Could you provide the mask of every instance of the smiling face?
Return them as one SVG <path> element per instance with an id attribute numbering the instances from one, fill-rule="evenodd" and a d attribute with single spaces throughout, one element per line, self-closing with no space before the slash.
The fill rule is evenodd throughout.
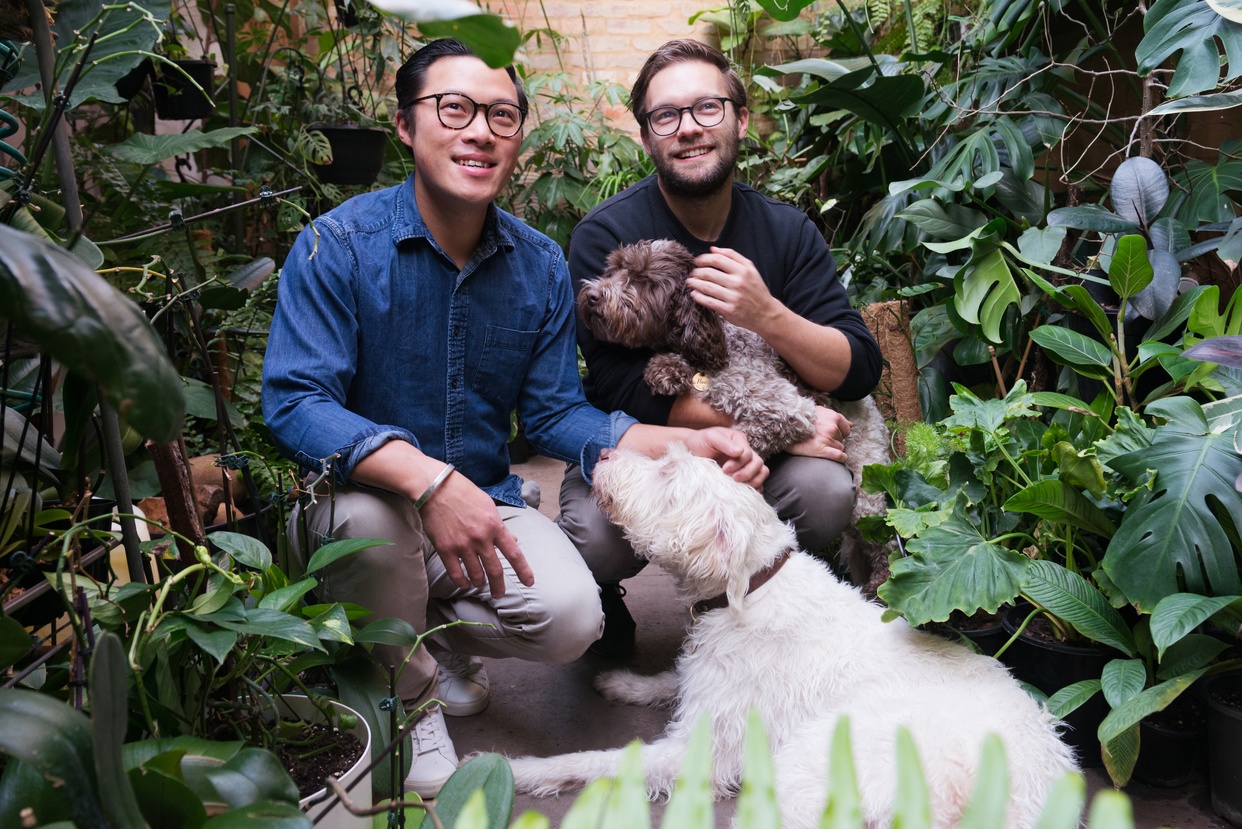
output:
<path id="1" fill-rule="evenodd" d="M 748 109 L 725 102 L 726 113 L 722 123 L 713 127 L 701 127 L 688 112 L 682 114 L 680 126 L 671 136 L 657 136 L 648 129 L 643 131 L 643 144 L 653 161 L 662 187 L 670 194 L 688 197 L 706 196 L 715 192 L 730 182 L 736 161 L 741 138 L 745 135 L 748 122 Z M 646 95 L 645 104 L 647 111 L 663 106 L 688 107 L 704 97 L 731 97 L 724 76 L 715 66 L 701 61 L 691 60 L 671 64 L 652 76 Z"/>
<path id="2" fill-rule="evenodd" d="M 439 122 L 436 99 L 427 99 L 417 103 L 398 117 L 398 136 L 412 151 L 414 160 L 416 197 L 422 212 L 434 211 L 443 218 L 485 209 L 507 185 L 514 171 L 522 138 L 521 133 L 508 138 L 497 137 L 489 128 L 485 114 L 481 106 L 469 125 L 459 130 L 450 129 Z M 460 93 L 481 104 L 505 102 L 517 105 L 518 98 L 515 86 L 505 70 L 491 68 L 474 56 L 451 56 L 438 59 L 428 67 L 417 97 L 450 92 Z"/>

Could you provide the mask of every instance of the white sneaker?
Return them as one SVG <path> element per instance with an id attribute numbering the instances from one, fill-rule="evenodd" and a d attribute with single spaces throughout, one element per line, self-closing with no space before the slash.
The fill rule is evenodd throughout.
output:
<path id="1" fill-rule="evenodd" d="M 438 679 L 439 689 L 436 697 L 442 704 L 444 715 L 462 717 L 480 713 L 488 706 L 490 695 L 488 678 L 481 659 L 471 655 L 441 652 L 434 655 L 438 663 Z"/>
<path id="2" fill-rule="evenodd" d="M 448 733 L 443 714 L 439 706 L 431 705 L 415 724 L 411 734 L 413 761 L 403 785 L 404 792 L 414 792 L 425 798 L 435 797 L 440 789 L 456 769 L 458 764 L 457 754 Z"/>

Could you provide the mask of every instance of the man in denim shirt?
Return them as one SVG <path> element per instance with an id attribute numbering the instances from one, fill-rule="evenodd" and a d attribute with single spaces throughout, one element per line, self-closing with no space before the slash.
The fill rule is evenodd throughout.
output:
<path id="1" fill-rule="evenodd" d="M 527 104 L 513 70 L 492 70 L 455 40 L 436 41 L 415 53 L 397 74 L 398 136 L 412 150 L 416 172 L 401 186 L 356 197 L 318 219 L 298 239 L 284 265 L 264 368 L 263 414 L 281 450 L 311 471 L 333 455 L 334 496 L 299 507 L 289 525 L 296 540 L 303 517 L 310 533 L 298 555 L 308 557 L 325 538 L 375 537 L 392 541 L 340 560 L 321 572 L 323 598 L 358 603 L 380 617 L 402 617 L 418 631 L 458 619 L 482 624 L 450 627 L 414 653 L 399 675 L 398 692 L 410 712 L 436 698 L 414 729 L 414 761 L 405 789 L 432 796 L 457 765 L 442 716 L 475 714 L 487 704 L 487 680 L 475 655 L 561 662 L 578 658 L 600 634 L 603 621 L 596 584 L 576 550 L 551 520 L 525 505 L 507 455 L 510 412 L 516 408 L 540 453 L 581 465 L 589 476 L 603 448 L 619 446 L 656 456 L 674 439 L 715 460 L 733 477 L 759 487 L 768 472 L 738 431 L 722 428 L 695 430 L 641 425 L 623 412 L 603 413 L 586 403 L 577 371 L 572 289 L 562 251 L 550 240 L 493 205 L 515 169 Z M 376 647 L 386 664 L 401 665 L 405 648 Z"/>

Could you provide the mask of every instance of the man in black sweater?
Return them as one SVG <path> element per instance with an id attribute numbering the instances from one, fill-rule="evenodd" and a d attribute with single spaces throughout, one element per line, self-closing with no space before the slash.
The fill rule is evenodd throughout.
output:
<path id="1" fill-rule="evenodd" d="M 739 145 L 749 124 L 745 88 L 722 52 L 694 41 L 675 39 L 649 56 L 632 88 L 630 105 L 657 173 L 594 208 L 576 228 L 571 241 L 569 264 L 576 290 L 603 272 L 608 254 L 619 246 L 643 240 L 670 239 L 684 244 L 697 259 L 687 281 L 695 301 L 763 337 L 808 384 L 844 400 L 860 399 L 872 391 L 882 370 L 879 348 L 857 311 L 851 308 L 824 237 L 803 212 L 733 180 Z M 851 514 L 855 492 L 841 443 L 852 425 L 836 411 L 820 407 L 815 435 L 770 459 L 765 494 L 782 519 L 793 522 L 802 548 L 821 553 L 840 536 Z M 580 468 L 569 466 L 562 485 L 559 524 L 580 551 L 600 586 L 606 621 L 604 637 L 591 649 L 601 655 L 622 658 L 633 652 L 635 623 L 623 604 L 621 581 L 636 574 L 645 564 L 597 508 Z M 674 397 L 654 395 L 642 380 L 650 350 L 632 349 L 596 340 L 579 319 L 578 341 L 589 371 L 585 381 L 588 399 L 601 410 L 623 410 L 645 423 L 685 426 L 732 425 L 732 421 L 690 394 Z"/>

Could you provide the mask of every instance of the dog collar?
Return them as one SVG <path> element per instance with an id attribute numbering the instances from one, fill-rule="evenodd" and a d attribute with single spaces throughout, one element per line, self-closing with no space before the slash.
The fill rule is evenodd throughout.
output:
<path id="1" fill-rule="evenodd" d="M 791 557 L 792 549 L 786 549 L 771 565 L 752 575 L 747 591 L 748 596 L 771 579 Z M 696 602 L 691 607 L 691 618 L 697 620 L 698 616 L 710 611 L 727 607 L 729 603 L 726 592 L 716 596 Z"/>

